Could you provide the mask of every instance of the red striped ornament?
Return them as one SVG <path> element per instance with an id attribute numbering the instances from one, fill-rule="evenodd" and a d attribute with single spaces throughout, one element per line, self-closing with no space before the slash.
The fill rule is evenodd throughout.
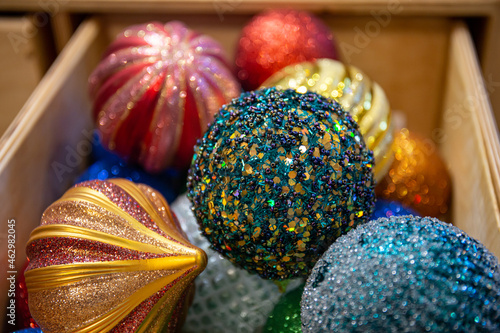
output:
<path id="1" fill-rule="evenodd" d="M 93 101 L 93 114 L 103 146 L 116 153 L 127 161 L 140 164 L 149 172 L 159 172 L 170 166 L 181 168 L 187 167 L 191 161 L 196 140 L 205 132 L 209 124 L 220 107 L 239 95 L 240 87 L 233 75 L 223 50 L 219 43 L 207 36 L 191 30 L 181 23 L 176 21 L 164 24 L 156 22 L 132 26 L 124 30 L 107 49 L 102 60 L 89 78 L 90 95 Z"/>

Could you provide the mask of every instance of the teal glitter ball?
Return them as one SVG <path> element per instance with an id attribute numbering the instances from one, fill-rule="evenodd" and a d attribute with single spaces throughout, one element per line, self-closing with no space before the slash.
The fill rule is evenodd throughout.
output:
<path id="1" fill-rule="evenodd" d="M 300 315 L 301 311 L 300 304 L 302 295 L 304 288 L 304 283 L 302 285 L 294 289 L 283 294 L 271 313 L 268 318 L 266 324 L 263 329 L 263 333 L 302 333 L 301 324 L 301 317 Z"/>
<path id="2" fill-rule="evenodd" d="M 319 257 L 334 240 L 359 224 L 364 223 L 371 214 L 375 199 L 372 173 L 373 155 L 366 147 L 355 122 L 336 102 L 313 93 L 300 94 L 292 90 L 279 91 L 270 88 L 243 94 L 221 109 L 215 120 L 195 148 L 195 154 L 188 176 L 188 196 L 193 205 L 194 212 L 202 232 L 210 242 L 213 248 L 235 264 L 264 278 L 276 280 L 307 276 Z"/>
<path id="3" fill-rule="evenodd" d="M 433 218 L 424 218 L 409 215 L 375 220 L 357 228 L 339 239 L 328 249 L 317 263 L 307 281 L 301 303 L 302 329 L 306 332 L 500 332 L 500 270 L 497 258 L 482 245 L 457 228 Z"/>

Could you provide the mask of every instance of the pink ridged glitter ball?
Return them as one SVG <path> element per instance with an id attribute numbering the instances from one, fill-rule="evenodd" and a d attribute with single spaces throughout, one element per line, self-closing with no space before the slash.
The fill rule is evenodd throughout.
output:
<path id="1" fill-rule="evenodd" d="M 320 19 L 306 12 L 293 10 L 272 10 L 256 16 L 244 28 L 237 47 L 236 58 L 237 75 L 244 89 L 249 90 L 257 89 L 266 79 L 279 70 L 291 64 L 323 58 L 329 58 L 338 60 L 337 48 L 331 31 Z"/>
<path id="2" fill-rule="evenodd" d="M 231 70 L 221 45 L 210 37 L 191 30 L 178 21 L 165 24 L 153 22 L 129 27 L 114 40 L 105 52 L 101 61 L 89 78 L 90 95 L 93 102 L 93 113 L 102 144 L 105 148 L 116 153 L 127 161 L 140 164 L 149 172 L 159 172 L 170 166 L 182 168 L 187 167 L 190 163 L 196 141 L 205 131 L 220 107 L 239 95 L 240 87 Z"/>

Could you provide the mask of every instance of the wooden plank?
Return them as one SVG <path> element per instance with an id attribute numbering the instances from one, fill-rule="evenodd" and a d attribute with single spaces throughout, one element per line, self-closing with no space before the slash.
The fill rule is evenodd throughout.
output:
<path id="1" fill-rule="evenodd" d="M 452 207 L 453 223 L 473 237 L 480 241 L 497 256 L 500 256 L 500 216 L 497 187 L 499 182 L 491 168 L 490 155 L 484 135 L 484 116 L 491 112 L 486 96 L 474 86 L 481 83 L 481 77 L 469 32 L 463 23 L 458 23 L 451 35 L 449 55 L 448 72 L 446 83 L 447 88 L 444 100 L 444 109 L 442 125 L 437 129 L 441 132 L 440 146 L 452 177 L 453 191 L 453 203 Z M 498 147 L 499 142 L 494 140 L 488 143 Z"/>
<path id="2" fill-rule="evenodd" d="M 73 26 L 70 13 L 61 11 L 57 15 L 53 15 L 51 19 L 53 35 L 56 48 L 58 53 L 61 52 L 64 47 L 68 42 L 74 32 Z"/>
<path id="3" fill-rule="evenodd" d="M 428 15 L 453 16 L 457 15 L 464 16 L 489 15 L 491 9 L 499 0 L 410 0 L 395 0 L 391 1 L 377 0 L 315 0 L 311 1 L 299 0 L 277 0 L 270 3 L 264 0 L 188 0 L 184 1 L 168 0 L 59 0 L 52 1 L 45 0 L 3 0 L 0 4 L 0 10 L 19 10 L 44 11 L 56 14 L 59 11 L 91 12 L 96 13 L 101 12 L 124 13 L 129 12 L 140 13 L 150 13 L 154 12 L 171 13 L 189 12 L 198 14 L 224 10 L 230 14 L 259 12 L 264 9 L 275 8 L 298 8 L 313 11 L 323 11 L 354 14 L 366 14 L 373 10 L 387 9 L 388 4 L 395 2 L 400 3 L 404 8 L 404 15 Z"/>
<path id="4" fill-rule="evenodd" d="M 492 16 L 488 20 L 486 30 L 484 36 L 484 44 L 481 48 L 481 56 L 482 54 L 481 62 L 483 70 L 483 74 L 485 79 L 486 91 L 488 94 L 491 101 L 497 127 L 500 127 L 500 61 L 499 63 L 500 55 L 500 4 L 495 6 L 492 12 Z"/>

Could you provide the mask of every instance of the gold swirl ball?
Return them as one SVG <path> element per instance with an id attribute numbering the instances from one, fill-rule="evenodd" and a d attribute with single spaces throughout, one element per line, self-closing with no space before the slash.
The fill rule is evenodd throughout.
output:
<path id="1" fill-rule="evenodd" d="M 70 189 L 58 200 L 48 207 L 42 216 L 41 225 L 32 232 L 27 245 L 27 253 L 30 261 L 25 273 L 31 314 L 44 332 L 174 332 L 179 329 L 193 296 L 194 288 L 193 279 L 206 268 L 206 253 L 189 243 L 176 218 L 160 193 L 146 185 L 133 183 L 124 179 L 112 179 L 107 181 L 90 181 L 81 183 Z"/>
<path id="2" fill-rule="evenodd" d="M 442 217 L 448 210 L 451 191 L 451 180 L 445 164 L 441 158 L 435 145 L 430 139 L 426 139 L 403 128 L 395 137 L 392 148 L 395 158 L 387 174 L 379 183 L 376 188 L 376 195 L 380 198 L 398 201 L 412 208 L 422 216 Z"/>
<path id="3" fill-rule="evenodd" d="M 304 62 L 288 66 L 277 72 L 264 82 L 261 87 L 275 87 L 279 89 L 293 89 L 300 93 L 304 93 L 308 91 L 315 92 L 325 97 L 334 99 L 348 112 L 359 125 L 359 129 L 369 149 L 373 151 L 375 162 L 374 172 L 375 180 L 379 181 L 386 173 L 393 159 L 391 148 L 394 136 L 394 126 L 389 102 L 382 88 L 356 67 L 345 65 L 341 62 L 329 59 L 320 59 L 312 62 Z"/>

